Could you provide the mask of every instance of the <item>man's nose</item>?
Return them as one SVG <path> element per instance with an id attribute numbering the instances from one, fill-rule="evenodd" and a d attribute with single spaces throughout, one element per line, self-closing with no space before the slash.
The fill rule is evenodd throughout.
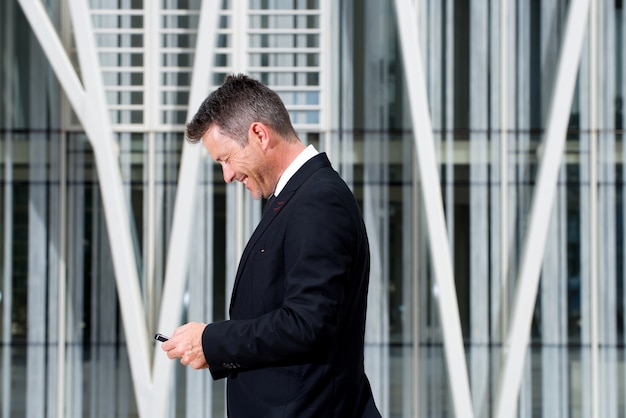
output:
<path id="1" fill-rule="evenodd" d="M 235 178 L 235 171 L 229 168 L 227 164 L 222 164 L 223 175 L 225 183 L 231 183 Z"/>

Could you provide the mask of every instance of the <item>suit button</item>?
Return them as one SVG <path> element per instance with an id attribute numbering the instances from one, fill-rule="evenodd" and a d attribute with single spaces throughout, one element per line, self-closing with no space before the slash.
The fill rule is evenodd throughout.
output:
<path id="1" fill-rule="evenodd" d="M 239 363 L 234 362 L 230 362 L 226 363 L 227 362 L 223 363 L 223 367 L 228 369 L 232 369 L 239 368 L 241 367 Z"/>

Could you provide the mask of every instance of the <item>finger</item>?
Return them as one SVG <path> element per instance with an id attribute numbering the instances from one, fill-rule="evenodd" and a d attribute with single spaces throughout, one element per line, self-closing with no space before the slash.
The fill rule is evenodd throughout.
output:
<path id="1" fill-rule="evenodd" d="M 174 346 L 173 342 L 170 341 L 172 340 L 170 340 L 163 342 L 161 345 L 161 349 L 166 352 L 171 350 Z"/>
<path id="2" fill-rule="evenodd" d="M 180 363 L 185 366 L 190 365 L 193 367 L 194 361 L 195 361 L 195 357 L 192 352 L 188 351 L 182 355 L 180 359 Z"/>
<path id="3" fill-rule="evenodd" d="M 171 359 L 179 358 L 186 354 L 187 350 L 186 351 L 183 347 L 186 345 L 182 342 L 180 342 L 169 340 L 172 342 L 167 346 L 169 347 L 164 347 L 164 351 L 166 351 L 168 357 Z"/>
<path id="4" fill-rule="evenodd" d="M 209 366 L 204 358 L 197 358 L 192 364 L 191 362 L 191 367 L 192 367 L 197 370 L 204 369 L 208 368 Z"/>

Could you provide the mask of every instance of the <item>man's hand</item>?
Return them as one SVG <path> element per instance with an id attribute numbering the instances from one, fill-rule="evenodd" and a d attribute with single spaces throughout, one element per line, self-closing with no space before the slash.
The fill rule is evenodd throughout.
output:
<path id="1" fill-rule="evenodd" d="M 206 361 L 202 347 L 202 334 L 207 324 L 191 322 L 177 328 L 168 341 L 162 343 L 162 348 L 170 359 L 180 358 L 181 365 L 187 366 L 188 365 L 195 369 L 201 369 L 210 367 Z"/>

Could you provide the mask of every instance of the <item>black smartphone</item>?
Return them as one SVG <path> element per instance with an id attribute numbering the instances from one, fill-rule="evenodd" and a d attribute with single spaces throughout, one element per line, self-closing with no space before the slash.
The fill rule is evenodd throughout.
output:
<path id="1" fill-rule="evenodd" d="M 154 339 L 161 342 L 164 342 L 170 339 L 166 336 L 162 334 L 158 333 L 156 333 L 154 337 Z"/>

